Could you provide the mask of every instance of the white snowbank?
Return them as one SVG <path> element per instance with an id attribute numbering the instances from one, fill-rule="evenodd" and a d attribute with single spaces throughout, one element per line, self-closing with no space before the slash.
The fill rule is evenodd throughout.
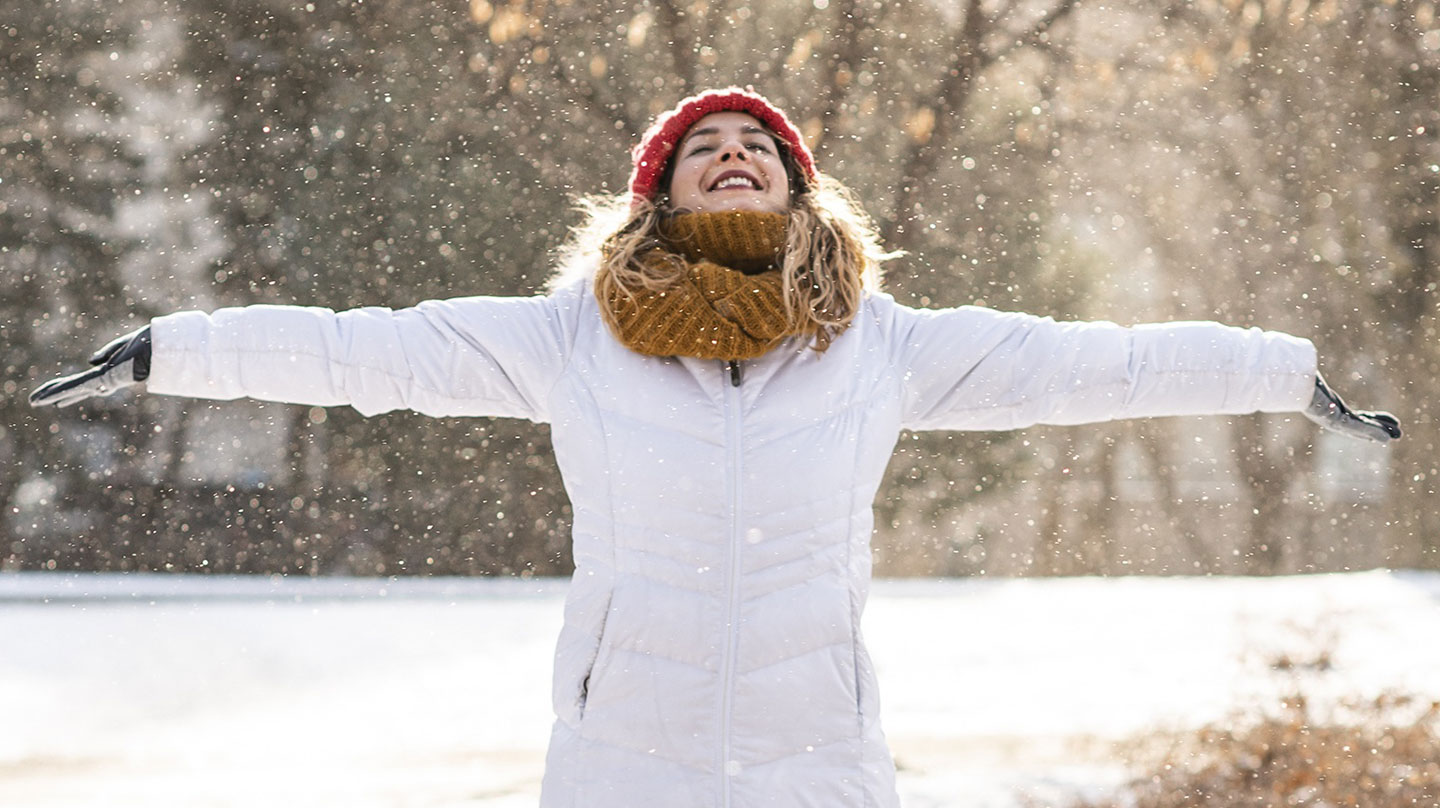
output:
<path id="1" fill-rule="evenodd" d="M 0 573 L 0 806 L 242 806 L 283 804 L 366 806 L 534 806 L 549 724 L 549 662 L 566 586 L 561 580 L 318 579 Z M 1281 654 L 1302 664 L 1328 651 L 1333 669 L 1306 673 L 1315 689 L 1364 694 L 1393 689 L 1440 696 L 1440 574 L 1374 572 L 1294 578 L 877 581 L 864 626 L 881 682 L 885 725 L 901 768 L 902 793 L 909 808 L 1015 806 L 1021 793 L 1040 798 L 1105 787 L 1126 776 L 1103 743 L 1156 727 L 1192 727 L 1261 703 L 1288 686 L 1269 666 Z"/>

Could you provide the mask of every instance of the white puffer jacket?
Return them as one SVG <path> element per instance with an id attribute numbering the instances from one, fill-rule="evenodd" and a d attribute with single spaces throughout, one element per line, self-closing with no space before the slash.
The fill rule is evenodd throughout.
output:
<path id="1" fill-rule="evenodd" d="M 894 768 L 880 727 L 875 678 L 859 632 L 870 578 L 871 503 L 901 429 L 1009 429 L 1037 423 L 1066 424 L 1139 416 L 1300 410 L 1309 402 L 1317 365 L 1308 340 L 1199 322 L 1124 328 L 1108 323 L 1068 323 L 971 307 L 940 311 L 907 309 L 881 293 L 870 296 L 850 328 L 822 356 L 794 341 L 742 366 L 739 386 L 721 361 L 643 357 L 617 343 L 602 322 L 587 283 L 577 283 L 547 297 L 436 300 L 405 311 L 258 307 L 166 316 L 154 321 L 151 392 L 225 399 L 242 396 L 315 405 L 349 404 L 367 415 L 405 407 L 434 415 L 513 416 L 551 423 L 554 447 L 574 509 L 574 572 L 554 669 L 554 726 L 541 802 L 548 808 L 895 806 Z"/>

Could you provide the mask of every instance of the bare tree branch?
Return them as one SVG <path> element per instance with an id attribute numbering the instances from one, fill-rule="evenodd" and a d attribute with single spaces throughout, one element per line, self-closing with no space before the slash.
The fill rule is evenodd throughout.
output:
<path id="1" fill-rule="evenodd" d="M 1012 0 L 1009 4 L 997 11 L 992 17 L 992 28 L 996 30 L 1004 29 L 1007 25 L 1014 17 L 1017 11 L 1028 4 L 1021 0 Z"/>
<path id="2" fill-rule="evenodd" d="M 840 20 L 839 25 L 843 34 L 832 39 L 834 45 L 830 62 L 838 68 L 842 65 L 852 73 L 857 71 L 861 57 L 859 38 L 863 23 L 864 10 L 861 3 L 856 0 L 845 0 L 837 4 L 836 11 Z M 824 95 L 821 101 L 821 140 L 837 128 L 847 89 L 841 86 L 837 75 L 831 74 L 824 88 Z"/>
<path id="3" fill-rule="evenodd" d="M 675 0 L 658 0 L 655 4 L 657 11 L 657 17 L 670 44 L 670 51 L 675 67 L 675 71 L 683 83 L 682 95 L 687 95 L 693 90 L 698 76 L 692 39 L 682 33 L 684 11 L 676 5 Z"/>
<path id="4" fill-rule="evenodd" d="M 1078 4 L 1080 0 L 1061 0 L 1057 5 L 1008 46 L 990 56 L 988 63 L 992 63 L 1003 59 L 1018 48 L 1040 46 L 1044 43 L 1046 35 L 1055 24 L 1069 15 Z"/>
<path id="5" fill-rule="evenodd" d="M 895 202 L 882 230 L 882 237 L 888 243 L 899 245 L 910 241 L 909 231 L 903 225 L 904 218 L 913 208 L 919 193 L 920 178 L 930 173 L 934 166 L 941 147 L 954 129 L 954 120 L 963 109 L 972 89 L 975 76 L 988 64 L 982 47 L 983 39 L 990 29 L 990 20 L 981 10 L 979 0 L 972 0 L 952 46 L 953 58 L 945 67 L 936 94 L 935 124 L 928 138 L 912 142 L 901 173 Z"/>
<path id="6" fill-rule="evenodd" d="M 913 208 L 918 198 L 920 179 L 933 171 L 940 153 L 955 131 L 973 89 L 975 79 L 982 71 L 1022 45 L 1043 43 L 1045 35 L 1055 23 L 1069 15 L 1079 5 L 1079 0 L 1061 0 L 1011 45 L 1002 51 L 992 53 L 985 50 L 984 41 L 994 29 L 994 19 L 986 16 L 977 0 L 972 0 L 955 40 L 953 59 L 947 66 L 938 89 L 934 127 L 928 139 L 913 144 L 906 159 L 892 212 L 882 229 L 882 236 L 886 241 L 903 247 L 913 238 L 903 224 L 904 218 Z"/>
<path id="7" fill-rule="evenodd" d="M 797 36 L 786 51 L 785 58 L 777 58 L 770 61 L 769 68 L 765 74 L 765 82 L 771 86 L 784 85 L 786 76 L 790 73 L 787 66 L 790 59 L 802 38 Z M 804 17 L 796 29 L 800 31 L 808 31 L 814 23 L 817 10 L 812 3 L 805 6 Z M 760 25 L 764 15 L 752 15 L 752 27 Z"/>
<path id="8" fill-rule="evenodd" d="M 629 135 L 637 135 L 641 133 L 643 124 L 630 115 L 627 107 L 623 102 L 611 98 L 587 75 L 578 75 L 572 71 L 564 58 L 556 58 L 555 63 L 554 76 L 561 85 L 574 88 L 583 108 L 598 120 L 610 126 L 615 120 L 619 119 Z"/>

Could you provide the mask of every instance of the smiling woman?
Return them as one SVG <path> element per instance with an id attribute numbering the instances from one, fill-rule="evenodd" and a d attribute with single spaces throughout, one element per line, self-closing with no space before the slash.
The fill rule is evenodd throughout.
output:
<path id="1" fill-rule="evenodd" d="M 1303 410 L 1324 427 L 1383 442 L 1400 435 L 1393 416 L 1350 411 L 1318 378 L 1314 346 L 1291 335 L 1200 322 L 1123 327 L 1107 322 L 1070 322 L 974 307 L 930 311 L 901 305 L 878 289 L 882 251 L 866 216 L 844 188 L 817 170 L 805 142 L 783 113 L 754 92 L 731 88 L 690 97 L 655 122 L 635 147 L 628 195 L 590 202 L 591 222 L 576 232 L 562 272 L 544 297 L 431 300 L 404 311 L 263 306 L 169 315 L 101 350 L 94 369 L 46 384 L 31 397 L 34 404 L 69 403 L 143 381 L 156 393 L 352 406 L 366 415 L 406 408 L 433 415 L 514 416 L 547 423 L 574 513 L 574 572 L 555 660 L 552 697 L 555 714 L 541 802 L 547 808 L 826 806 L 864 808 L 897 806 L 894 768 L 880 724 L 876 678 L 860 630 L 870 583 L 872 503 L 901 429 L 994 430 L 1164 415 Z"/>
<path id="2" fill-rule="evenodd" d="M 592 277 L 601 314 L 617 338 L 636 352 L 656 356 L 688 356 L 726 361 L 733 381 L 740 378 L 739 361 L 763 355 L 785 338 L 798 337 L 821 353 L 849 324 L 866 294 L 879 288 L 881 263 L 892 256 L 883 250 L 867 215 L 843 185 L 818 171 L 799 132 L 782 112 L 753 92 L 732 88 L 705 92 L 684 101 L 653 123 L 634 150 L 629 195 L 588 200 L 591 221 L 577 230 L 551 289 Z"/>

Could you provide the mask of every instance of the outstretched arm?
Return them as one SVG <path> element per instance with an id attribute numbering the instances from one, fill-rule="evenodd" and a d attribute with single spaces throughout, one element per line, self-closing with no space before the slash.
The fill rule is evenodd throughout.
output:
<path id="1" fill-rule="evenodd" d="M 1070 424 L 1149 416 L 1246 413 L 1259 411 L 1308 413 L 1318 391 L 1315 350 L 1310 341 L 1280 333 L 1201 322 L 1181 322 L 1125 327 L 1106 322 L 1058 322 L 1045 318 L 973 307 L 936 311 L 895 307 L 893 359 L 904 375 L 906 427 L 918 429 L 1012 429 L 1040 423 Z M 1337 410 L 1319 423 L 1347 434 L 1387 440 L 1399 433 L 1392 416 Z"/>
<path id="2" fill-rule="evenodd" d="M 150 392 L 216 399 L 251 398 L 322 406 L 348 404 L 367 415 L 403 408 L 434 415 L 495 415 L 547 420 L 546 398 L 567 359 L 571 329 L 567 303 L 553 298 L 474 298 L 427 302 L 401 312 L 372 307 L 337 313 L 326 309 L 283 306 L 256 306 L 221 310 L 211 314 L 188 312 L 155 319 L 148 330 L 149 349 L 148 376 L 129 375 L 128 382 L 145 381 Z M 92 395 L 106 395 L 126 382 L 125 370 L 117 364 L 95 377 L 93 371 L 48 383 L 31 396 L 35 404 L 67 404 Z"/>

